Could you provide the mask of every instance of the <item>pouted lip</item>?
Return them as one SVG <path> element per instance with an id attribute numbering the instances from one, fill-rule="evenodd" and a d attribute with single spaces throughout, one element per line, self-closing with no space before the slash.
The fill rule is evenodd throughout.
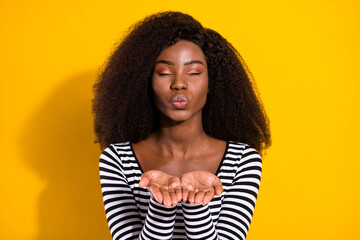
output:
<path id="1" fill-rule="evenodd" d="M 186 95 L 182 94 L 177 94 L 170 98 L 170 103 L 178 109 L 182 109 L 185 108 L 189 101 L 189 99 Z"/>

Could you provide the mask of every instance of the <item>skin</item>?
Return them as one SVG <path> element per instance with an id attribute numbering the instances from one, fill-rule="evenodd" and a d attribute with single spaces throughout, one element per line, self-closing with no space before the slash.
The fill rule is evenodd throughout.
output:
<path id="1" fill-rule="evenodd" d="M 224 154 L 227 142 L 209 137 L 204 131 L 202 123 L 202 110 L 206 102 L 208 91 L 208 76 L 206 59 L 201 49 L 194 43 L 181 40 L 161 52 L 157 59 L 152 80 L 152 86 L 154 93 L 154 102 L 160 114 L 158 131 L 151 134 L 149 138 L 132 145 L 144 172 L 139 183 L 139 187 L 146 187 L 151 192 L 154 199 L 168 207 L 176 204 L 181 201 L 207 205 L 215 195 L 220 195 L 222 191 L 222 185 L 220 179 L 214 176 Z M 174 103 L 174 97 L 179 95 L 187 103 L 180 106 Z"/>

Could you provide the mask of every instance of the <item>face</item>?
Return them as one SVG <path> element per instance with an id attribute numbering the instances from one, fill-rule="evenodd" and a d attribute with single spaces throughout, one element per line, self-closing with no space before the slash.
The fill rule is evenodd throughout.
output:
<path id="1" fill-rule="evenodd" d="M 191 42 L 182 40 L 167 48 L 163 49 L 157 59 L 152 79 L 152 86 L 154 93 L 154 100 L 156 106 L 163 116 L 174 121 L 183 121 L 194 118 L 201 118 L 202 110 L 206 102 L 208 90 L 208 77 L 207 64 L 202 50 L 195 44 Z"/>

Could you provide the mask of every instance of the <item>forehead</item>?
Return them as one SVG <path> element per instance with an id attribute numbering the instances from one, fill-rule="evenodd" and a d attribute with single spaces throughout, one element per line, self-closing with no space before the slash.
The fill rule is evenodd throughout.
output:
<path id="1" fill-rule="evenodd" d="M 200 60 L 206 62 L 204 54 L 200 47 L 194 43 L 189 41 L 181 40 L 179 41 L 173 45 L 162 50 L 160 54 L 159 55 L 157 60 L 167 60 L 176 62 L 179 61 L 185 61 Z"/>

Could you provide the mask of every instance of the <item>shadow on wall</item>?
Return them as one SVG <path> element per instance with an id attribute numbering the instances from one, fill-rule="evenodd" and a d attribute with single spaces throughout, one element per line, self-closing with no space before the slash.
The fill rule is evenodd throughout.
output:
<path id="1" fill-rule="evenodd" d="M 106 220 L 102 201 L 98 171 L 98 159 L 101 152 L 98 144 L 94 144 L 93 119 L 91 112 L 92 86 L 95 79 L 95 72 L 84 72 L 64 81 L 64 84 L 57 88 L 39 109 L 35 111 L 24 127 L 19 140 L 19 148 L 26 165 L 38 174 L 48 184 L 39 197 L 38 207 L 39 233 L 35 240 L 64 239 L 70 240 L 89 239 L 111 239 Z"/>

